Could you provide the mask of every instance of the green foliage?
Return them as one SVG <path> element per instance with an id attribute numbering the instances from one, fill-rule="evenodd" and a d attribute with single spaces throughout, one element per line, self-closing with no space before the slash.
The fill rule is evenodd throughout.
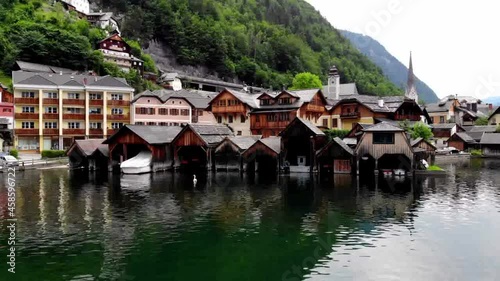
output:
<path id="1" fill-rule="evenodd" d="M 250 85 L 280 89 L 284 86 L 290 87 L 294 76 L 298 73 L 307 72 L 317 75 L 326 83 L 329 68 L 335 64 L 341 73 L 342 83 L 356 82 L 361 93 L 384 95 L 402 94 L 402 90 L 390 83 L 379 68 L 364 56 L 309 4 L 305 1 L 289 0 L 141 0 L 123 0 L 117 1 L 101 0 L 96 2 L 103 7 L 125 15 L 121 30 L 126 37 L 143 42 L 155 39 L 167 45 L 175 54 L 177 63 L 188 65 L 205 66 L 218 73 L 219 77 L 228 80 L 235 77 Z"/>
<path id="2" fill-rule="evenodd" d="M 475 125 L 488 125 L 488 118 L 486 117 L 480 117 L 475 121 Z"/>
<path id="3" fill-rule="evenodd" d="M 66 156 L 66 151 L 62 150 L 43 150 L 45 151 L 41 151 L 41 157 L 44 158 L 57 158 Z"/>
<path id="4" fill-rule="evenodd" d="M 483 155 L 482 150 L 478 149 L 472 149 L 470 153 L 471 153 L 472 156 L 481 156 Z"/>
<path id="5" fill-rule="evenodd" d="M 413 139 L 422 138 L 425 140 L 428 140 L 433 137 L 433 134 L 431 129 L 425 124 L 421 122 L 416 122 L 413 127 L 409 128 L 408 131 Z"/>
<path id="6" fill-rule="evenodd" d="M 18 159 L 19 155 L 19 153 L 17 149 L 11 149 L 9 153 L 9 154 L 17 159 Z"/>
<path id="7" fill-rule="evenodd" d="M 351 130 L 335 129 L 328 129 L 330 130 L 325 130 L 324 132 L 326 135 L 329 141 L 337 137 L 341 139 L 343 139 L 350 131 Z"/>
<path id="8" fill-rule="evenodd" d="M 317 75 L 312 74 L 308 72 L 303 72 L 305 73 L 300 73 L 295 76 L 293 80 L 291 90 L 311 89 L 312 88 L 322 88 L 322 83 L 320 79 Z"/>
<path id="9" fill-rule="evenodd" d="M 436 165 L 432 165 L 430 166 L 429 166 L 427 170 L 430 171 L 444 171 L 442 168 Z"/>

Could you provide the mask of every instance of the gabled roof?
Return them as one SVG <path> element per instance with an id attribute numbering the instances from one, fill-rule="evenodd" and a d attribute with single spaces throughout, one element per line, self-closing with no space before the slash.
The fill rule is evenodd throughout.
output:
<path id="1" fill-rule="evenodd" d="M 71 80 L 63 84 L 65 86 L 70 86 L 83 87 L 83 84 L 80 83 L 74 80 Z"/>
<path id="2" fill-rule="evenodd" d="M 476 142 L 468 133 L 464 132 L 458 132 L 451 136 L 452 139 L 455 136 L 459 138 L 464 142 L 469 143 L 476 143 Z"/>
<path id="3" fill-rule="evenodd" d="M 20 70 L 25 72 L 50 73 L 55 73 L 59 74 L 61 72 L 64 74 L 69 74 L 76 73 L 76 71 L 70 69 L 59 67 L 46 65 L 28 62 L 20 61 L 16 61 L 16 64 L 19 69 Z"/>
<path id="4" fill-rule="evenodd" d="M 490 144 L 500 145 L 500 133 L 484 133 L 480 141 L 480 143 L 481 145 Z"/>
<path id="5" fill-rule="evenodd" d="M 110 76 L 105 76 L 91 84 L 93 85 L 91 86 L 95 86 L 114 87 L 129 87 L 129 85 L 124 80 Z"/>
<path id="6" fill-rule="evenodd" d="M 233 143 L 240 151 L 245 151 L 263 137 L 260 135 L 253 135 L 251 136 L 240 136 L 226 137 L 221 143 L 221 144 L 226 141 L 229 142 Z"/>
<path id="7" fill-rule="evenodd" d="M 284 136 L 288 129 L 293 127 L 296 126 L 296 123 L 299 123 L 303 125 L 309 129 L 312 133 L 314 135 L 326 136 L 325 135 L 325 133 L 309 121 L 301 118 L 300 117 L 296 117 L 295 119 L 291 121 L 284 130 L 280 132 L 279 136 Z"/>
<path id="8" fill-rule="evenodd" d="M 176 126 L 156 126 L 134 125 L 126 125 L 121 128 L 113 135 L 108 138 L 104 143 L 107 144 L 111 143 L 116 137 L 126 131 L 130 131 L 141 138 L 148 143 L 154 145 L 163 144 L 167 144 L 171 143 L 176 136 L 182 131 L 182 127 Z"/>
<path id="9" fill-rule="evenodd" d="M 222 141 L 227 137 L 235 136 L 231 130 L 228 126 L 219 124 L 213 125 L 187 124 L 189 125 L 185 125 L 181 132 L 175 136 L 174 140 L 173 138 L 174 143 L 176 139 L 181 136 L 182 133 L 187 130 L 191 130 L 205 142 L 205 144 L 209 146 L 218 144 Z"/>
<path id="10" fill-rule="evenodd" d="M 127 84 L 126 79 L 107 76 L 78 75 L 46 73 L 39 73 L 19 71 L 12 71 L 12 79 L 14 87 L 19 84 L 34 85 L 63 86 L 91 86 L 113 88 L 128 88 L 131 92 L 133 89 Z"/>
<path id="11" fill-rule="evenodd" d="M 343 84 L 340 84 L 340 91 L 339 95 L 340 97 L 345 96 L 345 97 L 354 95 L 358 95 L 359 93 L 357 88 L 356 83 L 347 83 Z M 326 94 L 328 91 L 328 85 L 323 85 L 322 89 Z"/>
<path id="12" fill-rule="evenodd" d="M 450 130 L 454 128 L 454 127 L 458 125 L 455 123 L 444 123 L 440 124 L 432 124 L 432 128 L 435 129 L 446 130 Z"/>
<path id="13" fill-rule="evenodd" d="M 143 97 L 149 97 L 158 99 L 160 102 L 164 103 L 173 98 L 183 99 L 197 109 L 206 109 L 211 101 L 211 94 L 204 91 L 195 90 L 189 89 L 182 89 L 177 91 L 169 90 L 161 89 L 163 90 L 156 90 L 152 92 L 148 90 L 135 96 L 132 103 Z"/>
<path id="14" fill-rule="evenodd" d="M 383 122 L 376 124 L 368 128 L 363 130 L 365 132 L 404 132 L 404 130 L 402 128 L 398 127 L 386 122 Z"/>
<path id="15" fill-rule="evenodd" d="M 495 116 L 496 114 L 500 114 L 500 107 L 497 107 L 491 114 L 488 118 L 489 121 L 493 116 Z"/>
<path id="16" fill-rule="evenodd" d="M 261 139 L 257 142 L 260 142 L 278 154 L 280 154 L 281 150 L 281 137 L 270 137 L 262 139 Z"/>
<path id="17" fill-rule="evenodd" d="M 489 132 L 487 133 L 495 132 L 497 126 L 493 125 L 486 125 L 484 126 L 473 126 L 470 130 L 470 132 Z"/>
<path id="18" fill-rule="evenodd" d="M 419 137 L 419 138 L 411 140 L 410 144 L 411 144 L 412 148 L 413 147 L 417 146 L 421 141 L 425 142 L 432 147 L 436 149 L 437 149 L 435 145 L 428 141 L 423 139 L 424 138 Z"/>
<path id="19" fill-rule="evenodd" d="M 68 151 L 68 153 L 72 151 L 74 147 L 78 148 L 84 155 L 88 157 L 88 156 L 92 155 L 95 150 L 101 147 L 102 148 L 106 147 L 107 150 L 107 145 L 102 143 L 106 140 L 102 139 L 88 139 L 86 140 L 75 140 L 75 141 L 72 146 Z"/>
<path id="20" fill-rule="evenodd" d="M 332 109 L 342 104 L 351 103 L 358 103 L 366 107 L 373 112 L 382 113 L 394 113 L 400 108 L 402 104 L 406 102 L 416 103 L 412 100 L 408 100 L 403 96 L 386 96 L 382 97 L 365 95 L 355 95 L 343 97 L 339 100 L 327 100 L 328 104 L 332 106 Z M 383 104 L 381 107 L 379 104 L 379 100 L 383 100 Z"/>
<path id="21" fill-rule="evenodd" d="M 336 144 L 342 148 L 345 151 L 351 155 L 354 155 L 354 151 L 348 146 L 348 144 L 339 138 L 337 137 L 335 137 L 325 146 L 316 153 L 317 156 L 320 156 L 326 151 L 333 145 Z"/>
<path id="22" fill-rule="evenodd" d="M 43 85 L 52 86 L 56 86 L 56 84 L 43 77 L 39 75 L 34 75 L 20 82 L 19 83 L 19 84 L 36 85 Z"/>
<path id="23" fill-rule="evenodd" d="M 228 92 L 243 103 L 251 108 L 258 108 L 259 106 L 257 100 L 258 96 L 260 96 L 260 94 L 252 94 L 240 92 L 226 88 L 226 89 L 222 90 L 219 94 L 212 99 L 209 104 L 210 104 L 225 92 Z"/>
<path id="24" fill-rule="evenodd" d="M 482 137 L 485 133 L 486 132 L 469 132 L 471 131 L 467 132 L 468 135 L 477 142 L 481 142 L 480 141 Z"/>

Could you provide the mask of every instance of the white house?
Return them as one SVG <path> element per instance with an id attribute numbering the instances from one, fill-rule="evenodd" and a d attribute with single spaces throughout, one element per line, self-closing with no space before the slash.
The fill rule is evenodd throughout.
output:
<path id="1" fill-rule="evenodd" d="M 60 0 L 64 3 L 72 7 L 78 12 L 86 15 L 90 13 L 90 4 L 88 0 Z"/>

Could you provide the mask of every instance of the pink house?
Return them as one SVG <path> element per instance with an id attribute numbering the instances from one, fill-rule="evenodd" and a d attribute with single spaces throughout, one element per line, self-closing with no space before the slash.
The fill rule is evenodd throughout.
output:
<path id="1" fill-rule="evenodd" d="M 182 124 L 189 124 L 193 123 L 204 124 L 216 124 L 216 120 L 212 112 L 206 110 L 213 94 L 201 91 L 184 89 L 178 91 L 168 90 L 146 91 L 136 96 L 132 102 L 132 124 L 142 125 L 178 126 Z"/>

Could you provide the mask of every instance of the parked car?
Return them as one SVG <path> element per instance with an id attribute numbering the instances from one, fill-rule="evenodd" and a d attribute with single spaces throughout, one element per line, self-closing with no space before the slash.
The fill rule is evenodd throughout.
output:
<path id="1" fill-rule="evenodd" d="M 0 156 L 0 167 L 6 167 L 19 166 L 19 161 L 14 157 L 10 155 L 4 155 Z"/>
<path id="2" fill-rule="evenodd" d="M 436 150 L 436 154 L 456 154 L 460 152 L 457 148 L 453 147 L 443 147 L 445 148 L 438 149 Z"/>

